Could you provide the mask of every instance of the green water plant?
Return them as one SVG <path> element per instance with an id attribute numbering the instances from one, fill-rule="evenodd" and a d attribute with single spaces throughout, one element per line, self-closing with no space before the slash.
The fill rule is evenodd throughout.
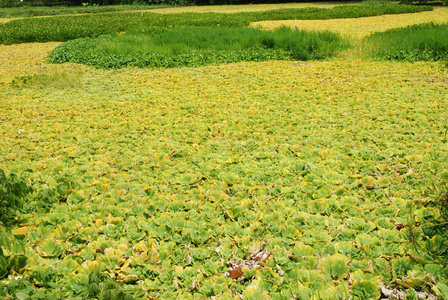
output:
<path id="1" fill-rule="evenodd" d="M 371 35 L 365 39 L 365 45 L 373 58 L 400 61 L 440 61 L 438 60 L 448 61 L 448 24 L 442 24 L 426 23 L 424 24 L 413 25 L 402 28 L 391 29 L 384 32 L 378 32 Z"/>
<path id="2" fill-rule="evenodd" d="M 1 168 L 0 170 L 0 222 L 4 224 L 14 220 L 14 218 L 20 216 L 25 202 L 26 196 L 32 192 L 32 187 L 27 183 L 25 179 L 18 175 L 12 172 L 7 175 Z"/>
<path id="3" fill-rule="evenodd" d="M 326 31 L 320 32 L 295 31 L 284 26 L 272 32 L 249 28 L 235 28 L 219 26 L 214 27 L 188 27 L 166 31 L 156 34 L 149 34 L 141 30 L 132 30 L 126 33 L 100 37 L 96 39 L 81 39 L 68 42 L 55 49 L 48 58 L 48 62 L 55 63 L 73 62 L 86 64 L 101 68 L 119 68 L 129 66 L 171 67 L 188 66 L 196 66 L 243 61 L 259 61 L 288 59 L 295 60 L 321 59 L 332 56 L 339 50 L 345 48 L 346 44 L 338 34 Z"/>

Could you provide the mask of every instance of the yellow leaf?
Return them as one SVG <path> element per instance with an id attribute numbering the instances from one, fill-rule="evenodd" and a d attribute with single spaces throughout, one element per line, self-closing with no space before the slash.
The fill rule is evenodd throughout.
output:
<path id="1" fill-rule="evenodd" d="M 102 219 L 97 219 L 96 218 L 95 223 L 98 228 L 102 227 L 102 226 L 104 223 Z"/>
<path id="2" fill-rule="evenodd" d="M 17 229 L 17 234 L 20 235 L 26 235 L 28 231 L 28 228 L 30 227 L 21 227 Z"/>

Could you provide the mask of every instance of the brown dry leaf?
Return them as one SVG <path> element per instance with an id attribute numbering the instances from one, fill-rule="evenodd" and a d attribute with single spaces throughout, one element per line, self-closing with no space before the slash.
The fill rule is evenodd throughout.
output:
<path id="1" fill-rule="evenodd" d="M 407 291 L 405 290 L 399 290 L 395 288 L 389 287 L 384 285 L 380 285 L 379 287 L 383 296 L 384 297 L 380 299 L 383 300 L 404 300 L 406 299 Z M 426 292 L 417 292 L 416 297 L 417 295 L 417 299 L 422 299 L 437 300 L 437 297 Z"/>
<path id="2" fill-rule="evenodd" d="M 244 273 L 242 270 L 243 267 L 248 267 L 246 268 L 252 269 L 256 268 L 260 265 L 259 264 L 267 261 L 271 255 L 268 251 L 263 249 L 254 250 L 252 253 L 246 260 L 239 260 L 229 261 L 228 263 L 230 276 L 235 279 L 241 277 Z"/>

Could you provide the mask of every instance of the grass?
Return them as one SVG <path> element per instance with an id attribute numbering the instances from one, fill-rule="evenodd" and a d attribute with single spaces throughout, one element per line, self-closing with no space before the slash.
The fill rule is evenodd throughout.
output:
<path id="1" fill-rule="evenodd" d="M 448 61 L 448 24 L 439 24 L 427 23 L 389 30 L 384 32 L 376 33 L 366 38 L 366 48 L 370 51 L 372 56 L 380 59 L 395 60 L 408 60 L 412 61 L 419 60 L 433 61 L 444 60 Z"/>
<path id="2" fill-rule="evenodd" d="M 286 9 L 257 12 L 243 12 L 230 14 L 216 13 L 195 13 L 169 14 L 165 15 L 147 12 L 143 13 L 111 13 L 77 16 L 59 16 L 48 18 L 34 18 L 15 20 L 0 25 L 0 43 L 5 44 L 32 42 L 64 41 L 84 37 L 96 37 L 103 34 L 117 33 L 130 29 L 138 29 L 159 27 L 166 28 L 177 28 L 189 26 L 213 26 L 246 27 L 252 22 L 265 20 L 312 19 L 355 18 L 388 14 L 395 14 L 417 12 L 432 10 L 432 7 L 424 6 L 408 6 L 392 4 L 375 6 L 367 5 L 357 5 L 337 6 L 328 9 L 311 7 L 299 9 Z"/>
<path id="3" fill-rule="evenodd" d="M 53 63 L 76 62 L 103 68 L 117 68 L 129 66 L 175 67 L 184 66 L 195 66 L 242 61 L 260 61 L 277 59 L 287 59 L 300 60 L 321 59 L 333 56 L 338 51 L 346 47 L 343 41 L 336 33 L 326 32 L 316 32 L 294 31 L 288 28 L 280 28 L 275 31 L 263 31 L 251 28 L 229 28 L 221 26 L 214 27 L 188 27 L 152 34 L 139 30 L 135 30 L 122 34 L 94 39 L 81 39 L 69 42 L 60 46 L 50 55 L 48 60 Z"/>

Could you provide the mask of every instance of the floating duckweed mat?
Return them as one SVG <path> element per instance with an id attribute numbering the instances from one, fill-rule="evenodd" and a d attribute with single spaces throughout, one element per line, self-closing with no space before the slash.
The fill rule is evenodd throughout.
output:
<path id="1" fill-rule="evenodd" d="M 36 190 L 19 222 L 1 230 L 2 264 L 11 277 L 2 276 L 0 294 L 6 298 L 34 296 L 67 299 L 112 298 L 206 299 L 212 297 L 254 299 L 303 299 L 378 299 L 382 294 L 397 291 L 411 294 L 417 290 L 444 298 L 447 283 L 446 258 L 448 248 L 446 231 L 419 230 L 420 226 L 434 224 L 442 219 L 427 193 L 432 180 L 446 175 L 448 145 L 444 140 L 447 105 L 447 73 L 435 63 L 369 62 L 358 60 L 321 62 L 283 62 L 241 63 L 200 68 L 96 70 L 80 66 L 83 86 L 58 89 L 43 86 L 3 84 L 0 108 L 0 169 L 33 170 L 28 179 Z M 73 64 L 49 66 L 67 74 Z M 32 54 L 43 45 L 35 44 L 21 50 Z M 23 77 L 20 61 L 9 69 Z M 29 70 L 38 70 L 41 61 L 29 62 Z M 415 224 L 415 233 L 409 230 L 409 224 Z M 412 235 L 416 245 L 409 243 Z"/>

